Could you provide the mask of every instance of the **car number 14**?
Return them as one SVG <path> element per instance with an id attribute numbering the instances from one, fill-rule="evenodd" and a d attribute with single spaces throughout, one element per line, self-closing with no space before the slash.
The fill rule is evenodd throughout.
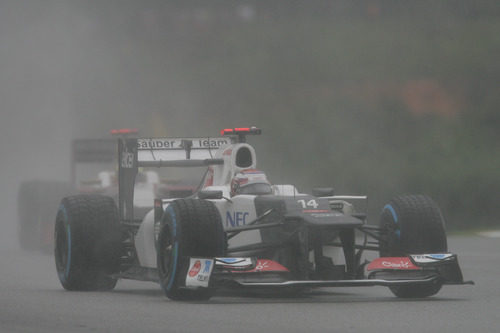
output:
<path id="1" fill-rule="evenodd" d="M 303 209 L 305 209 L 309 207 L 311 207 L 315 209 L 318 208 L 319 205 L 315 199 L 312 199 L 306 202 L 306 200 L 304 200 L 300 199 L 302 200 L 297 200 L 298 203 L 301 204 Z"/>

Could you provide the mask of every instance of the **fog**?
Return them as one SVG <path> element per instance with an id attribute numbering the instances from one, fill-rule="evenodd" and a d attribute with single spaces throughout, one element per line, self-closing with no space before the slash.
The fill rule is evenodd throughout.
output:
<path id="1" fill-rule="evenodd" d="M 156 68 L 169 65 L 149 60 L 154 51 L 144 50 L 133 42 L 125 41 L 129 32 L 120 30 L 126 18 L 118 3 L 93 8 L 93 3 L 61 1 L 0 1 L 0 149 L 1 161 L 0 184 L 0 201 L 4 230 L 1 234 L 1 243 L 11 245 L 16 244 L 17 206 L 17 194 L 20 182 L 33 179 L 69 181 L 71 140 L 75 138 L 96 138 L 107 137 L 111 128 L 131 127 L 140 128 L 143 133 L 152 134 L 151 113 L 167 98 L 176 99 L 181 105 L 183 97 L 170 95 L 157 98 L 158 90 L 163 91 L 171 79 Z M 137 15 L 143 15 L 147 8 L 138 10 Z M 123 51 L 128 54 L 122 58 Z"/>
<path id="2" fill-rule="evenodd" d="M 217 1 L 213 4 L 154 1 L 58 1 L 1 0 L 0 8 L 0 204 L 3 228 L 0 243 L 16 247 L 17 193 L 21 181 L 35 179 L 68 180 L 70 171 L 70 143 L 73 138 L 106 138 L 111 128 L 136 127 L 142 136 L 215 136 L 222 127 L 257 125 L 263 129 L 264 137 L 252 139 L 257 149 L 260 167 L 268 172 L 273 183 L 295 183 L 307 190 L 314 186 L 333 186 L 347 194 L 370 194 L 377 206 L 395 194 L 413 191 L 432 193 L 449 212 L 472 200 L 482 201 L 499 182 L 480 159 L 473 167 L 464 156 L 480 153 L 498 147 L 496 108 L 498 104 L 498 61 L 490 51 L 498 50 L 498 44 L 492 44 L 499 11 L 490 11 L 488 5 L 469 6 L 464 2 L 416 6 L 416 12 L 388 1 L 368 1 L 358 4 L 318 2 L 310 5 L 288 4 L 281 2 L 237 1 L 229 5 Z M 483 37 L 475 50 L 459 59 L 460 49 L 476 42 L 474 32 Z M 488 222 L 491 205 L 473 212 Z M 448 189 L 461 194 L 474 183 L 472 194 L 462 199 L 460 195 L 450 197 Z M 476 100 L 483 101 L 473 119 L 469 111 Z M 426 42 L 410 44 L 422 32 Z M 467 123 L 477 127 L 464 132 L 461 126 Z M 453 173 L 441 165 L 455 165 Z M 444 159 L 428 164 L 435 156 Z M 428 183 L 421 180 L 432 174 Z"/>

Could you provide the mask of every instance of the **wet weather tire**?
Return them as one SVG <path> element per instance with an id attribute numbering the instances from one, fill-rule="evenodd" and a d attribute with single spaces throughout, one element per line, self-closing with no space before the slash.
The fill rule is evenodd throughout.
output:
<path id="1" fill-rule="evenodd" d="M 57 215 L 55 229 L 55 259 L 58 276 L 63 287 L 68 290 L 82 291 L 93 290 L 110 290 L 115 287 L 117 280 L 110 275 L 118 271 L 121 251 L 121 237 L 120 228 L 116 206 L 112 198 L 99 195 L 78 195 L 63 198 Z"/>
<path id="2" fill-rule="evenodd" d="M 424 195 L 406 195 L 393 198 L 383 209 L 380 220 L 380 226 L 386 234 L 386 242 L 381 242 L 380 249 L 380 257 L 393 257 L 406 256 L 410 254 L 441 253 L 448 251 L 443 217 L 439 208 L 435 202 L 429 197 Z M 389 288 L 397 297 L 408 298 L 426 297 L 436 294 L 441 288 L 442 284 L 438 282 L 429 284 L 409 286 L 391 287 Z"/>
<path id="3" fill-rule="evenodd" d="M 189 257 L 201 257 L 208 258 L 220 256 L 224 256 L 226 252 L 226 240 L 219 212 L 213 203 L 205 200 L 195 199 L 180 199 L 169 204 L 164 213 L 158 239 L 158 246 L 157 261 L 160 284 L 167 297 L 173 300 L 208 300 L 213 294 L 214 290 L 211 288 L 185 289 L 185 281 L 189 263 Z"/>

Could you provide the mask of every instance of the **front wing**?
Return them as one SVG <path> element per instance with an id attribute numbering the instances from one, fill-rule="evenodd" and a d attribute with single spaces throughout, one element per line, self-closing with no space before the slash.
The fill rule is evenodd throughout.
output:
<path id="1" fill-rule="evenodd" d="M 186 273 L 185 287 L 190 289 L 199 288 L 260 289 L 274 290 L 298 287 L 353 287 L 376 286 L 394 287 L 407 285 L 438 284 L 452 285 L 473 284 L 473 281 L 464 281 L 461 272 L 456 255 L 447 253 L 445 254 L 428 254 L 414 255 L 407 257 L 384 257 L 376 259 L 366 266 L 366 278 L 358 279 L 318 280 L 297 280 L 291 279 L 291 274 L 288 269 L 276 262 L 266 259 L 244 258 L 190 258 L 190 264 Z"/>

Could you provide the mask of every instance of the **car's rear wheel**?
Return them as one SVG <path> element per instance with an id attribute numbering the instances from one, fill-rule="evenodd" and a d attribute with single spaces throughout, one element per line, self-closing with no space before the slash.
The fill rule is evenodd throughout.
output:
<path id="1" fill-rule="evenodd" d="M 407 256 L 411 254 L 438 253 L 447 252 L 447 242 L 443 216 L 438 206 L 430 197 L 423 195 L 406 195 L 393 198 L 383 209 L 380 220 L 380 226 L 386 235 L 385 241 L 382 241 L 380 247 L 380 256 L 385 257 L 390 257 Z M 397 297 L 408 298 L 425 297 L 435 295 L 441 288 L 442 284 L 439 280 L 426 284 L 407 286 L 391 287 L 390 289 Z"/>
<path id="2" fill-rule="evenodd" d="M 56 219 L 55 230 L 55 259 L 58 276 L 63 287 L 68 290 L 110 290 L 115 287 L 117 280 L 110 275 L 118 271 L 121 251 L 121 234 L 116 205 L 112 198 L 99 195 L 77 195 L 64 198 L 61 203 Z"/>
<path id="3" fill-rule="evenodd" d="M 173 202 L 165 210 L 158 240 L 157 263 L 160 283 L 167 297 L 174 300 L 208 300 L 213 294 L 214 290 L 210 288 L 189 289 L 184 286 L 189 263 L 189 257 L 211 258 L 225 255 L 227 246 L 220 215 L 214 204 L 206 200 L 194 199 L 181 199 Z"/>

